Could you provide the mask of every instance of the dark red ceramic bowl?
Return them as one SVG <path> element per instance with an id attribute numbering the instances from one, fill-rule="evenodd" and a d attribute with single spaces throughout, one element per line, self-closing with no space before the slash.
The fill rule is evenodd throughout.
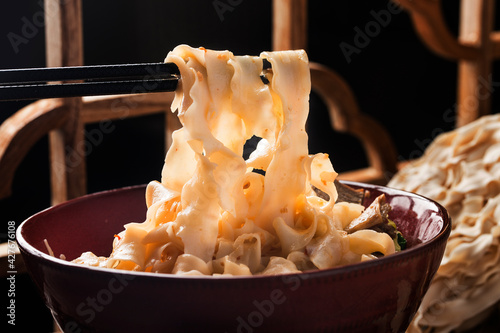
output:
<path id="1" fill-rule="evenodd" d="M 98 255 L 110 254 L 113 235 L 121 231 L 125 223 L 145 220 L 145 186 L 125 188 L 85 196 L 48 209 L 28 218 L 17 230 L 17 240 L 28 270 L 63 332 L 319 332 L 403 332 L 409 324 L 440 263 L 451 228 L 450 220 L 444 208 L 435 202 L 420 196 L 380 186 L 349 183 L 353 186 L 366 188 L 372 194 L 367 203 L 383 192 L 393 208 L 390 216 L 408 240 L 409 248 L 402 252 L 376 260 L 327 270 L 279 276 L 231 277 L 181 277 L 172 275 L 122 271 L 84 267 L 48 255 L 43 240 L 47 239 L 56 256 L 63 253 L 69 261 L 88 249 Z"/>

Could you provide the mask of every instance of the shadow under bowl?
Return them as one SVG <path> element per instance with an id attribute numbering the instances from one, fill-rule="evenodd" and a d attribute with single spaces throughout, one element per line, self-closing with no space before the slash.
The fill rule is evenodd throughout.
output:
<path id="1" fill-rule="evenodd" d="M 390 216 L 408 241 L 408 248 L 401 252 L 375 260 L 331 269 L 276 276 L 226 277 L 192 277 L 105 269 L 82 266 L 48 255 L 43 239 L 47 239 L 56 257 L 63 253 L 69 261 L 88 251 L 107 257 L 111 252 L 113 236 L 123 230 L 123 225 L 130 222 L 141 222 L 146 218 L 145 186 L 130 187 L 87 195 L 47 209 L 29 218 L 20 225 L 17 232 L 17 241 L 28 270 L 58 324 L 64 332 L 338 332 L 402 332 L 407 328 L 440 264 L 451 228 L 451 222 L 445 209 L 436 202 L 418 195 L 377 185 L 345 182 L 351 186 L 368 190 L 367 206 L 379 194 L 384 193 L 392 208 Z"/>

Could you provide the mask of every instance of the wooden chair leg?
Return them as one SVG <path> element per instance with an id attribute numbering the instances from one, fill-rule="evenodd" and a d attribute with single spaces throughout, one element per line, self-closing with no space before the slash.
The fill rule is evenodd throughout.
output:
<path id="1" fill-rule="evenodd" d="M 484 115 L 491 113 L 491 98 L 492 92 L 491 88 L 492 80 L 491 75 L 493 58 L 490 35 L 493 29 L 494 17 L 494 0 L 480 0 L 476 1 L 461 1 L 461 11 L 459 39 L 462 44 L 474 46 L 477 50 L 481 50 L 475 59 L 461 59 L 458 63 L 458 85 L 457 89 L 458 107 L 457 127 L 467 124 Z"/>
<path id="2" fill-rule="evenodd" d="M 66 98 L 61 100 L 63 104 L 67 106 L 68 113 L 64 125 L 49 134 L 51 174 L 52 204 L 56 204 L 86 194 L 86 179 L 84 129 L 83 124 L 80 119 L 80 115 L 82 104 L 82 98 Z M 74 66 L 83 65 L 83 54 L 81 0 L 72 0 L 55 3 L 51 1 L 45 1 L 46 34 L 47 67 Z"/>
<path id="3" fill-rule="evenodd" d="M 307 19 L 308 15 L 307 6 L 307 0 L 273 0 L 273 50 L 277 51 L 281 50 L 300 49 L 307 49 Z"/>
<path id="4" fill-rule="evenodd" d="M 64 104 L 67 108 L 66 122 L 61 127 L 51 131 L 49 134 L 51 175 L 52 204 L 54 205 L 86 194 L 86 157 L 87 152 L 84 134 L 84 125 L 79 116 L 82 102 L 81 98 L 64 100 Z"/>
<path id="5" fill-rule="evenodd" d="M 84 128 L 80 118 L 80 114 L 82 102 L 81 98 L 70 98 L 61 100 L 68 110 L 67 118 L 64 125 L 49 134 L 51 174 L 52 205 L 86 194 L 86 177 L 85 156 L 77 155 L 82 158 L 74 164 L 70 164 L 71 155 L 84 147 Z M 62 2 L 45 1 L 46 56 L 48 67 L 71 66 L 83 65 L 82 9 L 80 0 L 70 0 Z M 54 330 L 59 331 L 57 324 L 54 321 Z"/>

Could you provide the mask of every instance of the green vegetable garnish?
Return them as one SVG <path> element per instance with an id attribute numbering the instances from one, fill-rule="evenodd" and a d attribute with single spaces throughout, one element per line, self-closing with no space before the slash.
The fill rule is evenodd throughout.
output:
<path id="1" fill-rule="evenodd" d="M 406 249 L 407 245 L 407 241 L 406 240 L 401 233 L 402 232 L 397 231 L 396 239 L 398 244 L 399 244 L 400 249 L 402 250 Z"/>
<path id="2" fill-rule="evenodd" d="M 406 240 L 400 231 L 397 230 L 397 226 L 396 225 L 392 220 L 388 220 L 388 225 L 392 226 L 395 229 L 396 233 L 395 237 L 393 239 L 395 247 L 396 252 L 406 249 L 407 245 L 407 241 Z"/>

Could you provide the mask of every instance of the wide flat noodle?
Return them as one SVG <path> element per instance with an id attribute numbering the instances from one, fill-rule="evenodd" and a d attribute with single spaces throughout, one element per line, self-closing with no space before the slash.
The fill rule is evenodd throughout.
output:
<path id="1" fill-rule="evenodd" d="M 234 56 L 230 51 L 215 51 L 180 45 L 167 55 L 166 62 L 176 63 L 181 75 L 171 110 L 177 113 L 183 127 L 172 134 L 173 142 L 166 155 L 161 182 L 152 181 L 146 189 L 147 216 L 143 223 L 129 223 L 116 237 L 110 258 L 96 257 L 88 253 L 75 260 L 80 263 L 124 269 L 185 275 L 231 275 L 280 274 L 333 267 L 372 258 L 370 251 L 378 251 L 388 256 L 395 251 L 391 237 L 377 232 L 348 234 L 342 229 L 363 212 L 363 206 L 347 203 L 336 205 L 337 193 L 334 181 L 337 175 L 327 154 L 309 155 L 306 129 L 311 85 L 308 60 L 305 51 L 264 52 L 259 56 Z M 260 140 L 255 150 L 246 161 L 243 156 L 245 143 L 252 138 Z M 266 73 L 269 84 L 260 79 L 264 57 L 272 64 L 272 71 Z M 329 196 L 327 200 L 318 197 L 312 187 L 319 189 Z"/>
<path id="2" fill-rule="evenodd" d="M 483 117 L 470 124 L 439 136 L 426 150 L 423 156 L 399 172 L 387 185 L 418 193 L 440 202 L 448 211 L 452 221 L 452 229 L 441 264 L 410 328 L 409 332 L 447 332 L 464 330 L 477 324 L 498 307 L 500 299 L 500 114 Z"/>

